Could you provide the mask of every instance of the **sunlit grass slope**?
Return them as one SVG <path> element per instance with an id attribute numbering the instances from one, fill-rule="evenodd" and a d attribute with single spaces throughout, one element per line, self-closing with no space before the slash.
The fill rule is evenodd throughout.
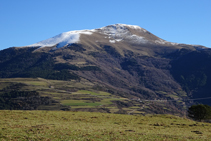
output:
<path id="1" fill-rule="evenodd" d="M 145 116 L 123 115 L 117 114 L 95 113 L 84 112 L 50 111 L 0 111 L 0 140 L 74 140 L 78 141 L 91 140 L 119 140 L 123 141 L 134 140 L 192 140 L 210 140 L 211 136 L 211 124 L 207 123 L 201 123 L 178 117 L 170 115 L 152 115 Z"/>

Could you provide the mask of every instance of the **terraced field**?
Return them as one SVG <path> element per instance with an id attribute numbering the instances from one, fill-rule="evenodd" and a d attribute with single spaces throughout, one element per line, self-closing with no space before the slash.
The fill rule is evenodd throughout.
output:
<path id="1" fill-rule="evenodd" d="M 101 90 L 97 90 L 92 86 L 96 85 L 85 80 L 79 81 L 81 82 L 75 81 L 65 81 L 49 80 L 41 78 L 14 78 L 10 79 L 0 79 L 0 90 L 12 84 L 20 83 L 26 85 L 21 88 L 22 91 L 26 91 L 28 90 L 33 91 L 37 91 L 41 96 L 45 97 L 49 97 L 57 101 L 57 104 L 51 105 L 42 105 L 38 107 L 38 110 L 57 110 L 62 109 L 74 111 L 82 111 L 103 112 L 109 113 L 138 114 L 142 114 L 146 112 L 142 111 L 143 107 L 143 103 L 137 101 L 131 100 L 125 97 L 122 97 L 116 94 L 112 94 Z M 62 108 L 58 108 L 62 106 Z"/>

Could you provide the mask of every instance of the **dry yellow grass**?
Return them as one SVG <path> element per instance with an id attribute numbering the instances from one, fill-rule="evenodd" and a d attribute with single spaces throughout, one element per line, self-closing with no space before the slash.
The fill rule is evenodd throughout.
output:
<path id="1" fill-rule="evenodd" d="M 153 115 L 143 116 L 125 115 L 113 114 L 97 113 L 79 112 L 45 111 L 0 111 L 0 139 L 3 140 L 71 140 L 81 141 L 88 140 L 130 140 L 175 140 L 201 140 L 210 140 L 211 136 L 211 124 L 207 123 L 202 123 L 170 115 Z"/>

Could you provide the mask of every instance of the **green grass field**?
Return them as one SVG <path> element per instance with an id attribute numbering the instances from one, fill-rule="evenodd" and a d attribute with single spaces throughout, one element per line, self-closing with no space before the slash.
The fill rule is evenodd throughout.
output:
<path id="1" fill-rule="evenodd" d="M 58 141 L 63 140 L 71 140 L 80 141 L 93 140 L 122 141 L 135 140 L 133 141 L 146 140 L 169 141 L 173 140 L 184 141 L 195 141 L 210 140 L 211 136 L 211 123 L 196 122 L 188 119 L 170 115 L 151 115 L 145 116 L 125 115 L 115 114 L 97 113 L 81 112 L 47 111 L 0 111 L 0 140 L 32 140 L 36 141 L 43 140 L 43 141 L 54 140 Z"/>
<path id="2" fill-rule="evenodd" d="M 96 103 L 98 102 L 94 103 L 89 101 L 77 100 L 66 100 L 62 101 L 62 104 L 70 106 L 98 106 L 102 104 L 100 103 Z"/>

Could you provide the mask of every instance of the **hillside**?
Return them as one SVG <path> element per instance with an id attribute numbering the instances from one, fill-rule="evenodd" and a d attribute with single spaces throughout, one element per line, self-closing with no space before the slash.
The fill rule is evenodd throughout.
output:
<path id="1" fill-rule="evenodd" d="M 52 110 L 75 111 L 81 111 L 98 112 L 107 113 L 130 114 L 139 114 L 143 115 L 151 113 L 160 113 L 165 114 L 169 113 L 173 114 L 182 115 L 183 113 L 172 106 L 174 105 L 169 106 L 167 102 L 142 101 L 139 99 L 132 99 L 128 98 L 120 93 L 113 93 L 113 91 L 109 89 L 106 91 L 96 86 L 95 84 L 85 80 L 85 79 L 79 81 L 73 80 L 69 81 L 53 80 L 49 80 L 41 78 L 14 78 L 10 79 L 6 78 L 0 80 L 0 109 L 13 110 Z"/>
<path id="2" fill-rule="evenodd" d="M 197 122 L 171 115 L 157 115 L 139 116 L 125 115 L 113 114 L 99 113 L 77 112 L 46 111 L 1 111 L 0 122 L 0 128 L 1 132 L 0 137 L 1 140 L 82 140 L 119 140 L 123 141 L 132 140 L 156 140 L 160 141 L 167 140 L 188 140 L 193 141 L 210 140 L 210 130 L 211 124 L 207 123 Z"/>
<path id="3" fill-rule="evenodd" d="M 112 97 L 118 97 L 128 99 L 126 106 L 119 106 L 126 108 L 135 106 L 131 99 L 140 99 L 140 101 L 149 102 L 148 109 L 144 112 L 153 113 L 166 113 L 181 114 L 185 112 L 188 106 L 196 102 L 210 104 L 210 99 L 196 101 L 195 99 L 209 97 L 211 79 L 210 68 L 210 58 L 211 52 L 208 48 L 201 46 L 188 45 L 169 42 L 159 38 L 141 27 L 121 24 L 116 24 L 97 29 L 65 32 L 49 39 L 24 47 L 16 47 L 10 48 L 0 51 L 0 78 L 10 78 L 10 80 L 16 82 L 16 78 L 43 78 L 47 81 L 60 80 L 66 85 L 72 85 L 70 90 L 63 89 L 67 95 L 69 92 L 76 92 L 81 90 L 85 90 L 98 93 L 94 95 L 107 92 Z M 55 97 L 53 95 L 48 95 L 54 101 L 58 101 L 57 99 L 63 99 L 59 96 Z M 142 111 L 143 104 L 137 104 L 138 109 Z M 69 101 L 69 105 L 73 106 L 75 101 Z M 94 106 L 105 105 L 101 103 L 95 103 Z M 46 90 L 46 93 L 54 93 L 54 91 Z M 95 102 L 104 100 L 99 98 Z M 38 91 L 41 96 L 44 92 Z M 69 98 L 66 100 L 73 100 L 73 98 Z M 65 102 L 59 101 L 60 104 Z M 73 85 L 73 81 L 77 85 Z M 88 87 L 83 84 L 88 84 Z M 28 88 L 29 92 L 32 89 Z"/>

